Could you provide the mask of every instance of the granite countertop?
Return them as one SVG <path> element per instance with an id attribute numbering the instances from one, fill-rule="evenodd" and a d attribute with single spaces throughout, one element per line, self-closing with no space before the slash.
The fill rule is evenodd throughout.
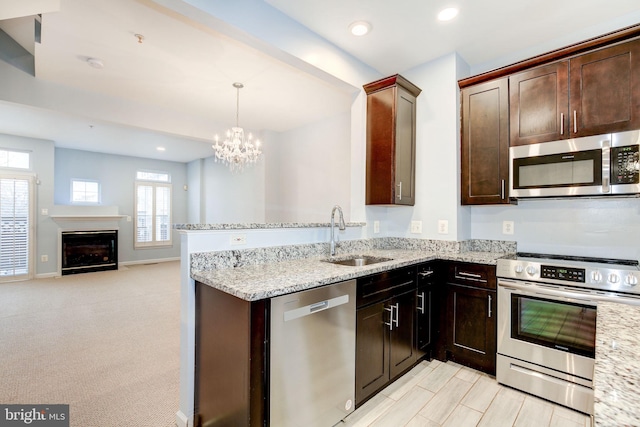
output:
<path id="1" fill-rule="evenodd" d="M 322 228 L 332 226 L 329 222 L 325 223 L 223 223 L 201 224 L 193 223 L 177 224 L 172 224 L 172 228 L 177 230 L 188 231 L 219 230 L 257 229 L 273 229 L 296 228 Z M 366 222 L 348 222 L 344 224 L 347 227 L 366 227 Z"/>
<path id="2" fill-rule="evenodd" d="M 594 396 L 595 400 L 594 413 L 594 424 L 600 427 L 607 426 L 640 425 L 640 408 L 638 404 L 640 397 L 640 359 L 637 354 L 640 349 L 640 306 L 609 302 L 598 302 L 596 341 L 596 350 L 594 380 Z"/>
<path id="3" fill-rule="evenodd" d="M 497 260 L 508 255 L 504 253 L 490 252 L 469 252 L 449 253 L 396 249 L 372 249 L 356 254 L 387 258 L 393 260 L 360 267 L 338 265 L 324 262 L 328 257 L 315 257 L 251 265 L 235 268 L 226 268 L 210 270 L 202 270 L 192 269 L 191 275 L 193 279 L 245 300 L 254 301 L 355 278 L 392 269 L 437 259 L 459 261 L 495 265 Z M 339 254 L 335 259 L 343 259 L 351 254 Z"/>

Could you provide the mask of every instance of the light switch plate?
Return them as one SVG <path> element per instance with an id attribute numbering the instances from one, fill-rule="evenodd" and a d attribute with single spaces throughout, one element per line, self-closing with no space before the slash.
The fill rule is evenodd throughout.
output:
<path id="1" fill-rule="evenodd" d="M 416 234 L 421 234 L 422 232 L 422 221 L 411 221 L 411 233 Z"/>
<path id="2" fill-rule="evenodd" d="M 448 234 L 448 220 L 439 220 L 438 223 L 438 233 L 441 234 Z"/>
<path id="3" fill-rule="evenodd" d="M 380 232 L 380 222 L 376 220 L 373 224 L 373 230 L 374 234 L 376 234 Z"/>
<path id="4" fill-rule="evenodd" d="M 503 234 L 508 235 L 513 235 L 514 233 L 514 221 L 503 221 L 503 225 L 502 230 Z"/>

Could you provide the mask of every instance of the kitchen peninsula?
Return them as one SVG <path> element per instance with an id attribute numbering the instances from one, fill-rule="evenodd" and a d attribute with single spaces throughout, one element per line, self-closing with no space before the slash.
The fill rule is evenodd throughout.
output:
<path id="1" fill-rule="evenodd" d="M 183 246 L 182 279 L 182 306 L 181 409 L 177 419 L 193 417 L 194 399 L 195 319 L 195 282 L 220 291 L 236 300 L 252 303 L 269 300 L 274 297 L 373 274 L 436 260 L 492 265 L 501 257 L 509 257 L 516 252 L 515 242 L 475 240 L 462 242 L 398 238 L 366 238 L 362 223 L 350 223 L 337 247 L 337 260 L 355 254 L 386 258 L 392 260 L 361 267 L 344 266 L 328 263 L 328 224 L 320 224 L 316 227 L 293 225 L 288 228 L 265 228 L 256 224 L 254 229 L 217 225 L 209 227 L 198 225 L 191 228 L 183 226 L 183 240 L 191 240 L 191 244 Z M 631 328 L 621 328 L 618 319 L 633 319 L 638 307 L 602 302 L 598 318 L 595 382 L 595 426 L 606 426 L 638 419 L 639 414 L 623 404 L 638 395 L 633 353 L 634 344 L 638 341 L 637 334 L 630 334 Z M 230 233 L 238 230 L 248 233 L 247 240 L 251 248 L 235 250 L 228 243 L 226 247 L 220 241 L 228 242 Z M 280 244 L 259 245 L 254 242 L 252 232 L 264 239 L 263 233 L 268 233 L 271 240 Z"/>
<path id="2" fill-rule="evenodd" d="M 233 301 L 252 303 L 266 301 L 277 296 L 392 270 L 406 268 L 434 260 L 445 260 L 465 263 L 495 265 L 496 259 L 515 252 L 515 243 L 498 241 L 467 241 L 463 242 L 404 238 L 366 238 L 363 224 L 348 224 L 337 245 L 336 259 L 356 254 L 391 259 L 377 264 L 362 266 L 344 266 L 325 262 L 328 258 L 328 223 L 318 227 L 300 227 L 295 225 L 282 229 L 244 229 L 241 233 L 246 233 L 247 249 L 235 250 L 229 245 L 221 251 L 219 242 L 228 242 L 237 228 L 206 230 L 201 225 L 182 232 L 183 248 L 182 324 L 181 365 L 181 410 L 178 414 L 178 420 L 193 417 L 194 391 L 198 380 L 192 377 L 195 358 L 196 305 L 195 296 L 196 283 L 234 297 Z M 265 233 L 271 236 L 270 243 L 257 243 L 253 238 L 266 240 Z M 213 235 L 222 234 L 218 239 L 218 248 Z M 190 227 L 182 225 L 175 227 L 185 230 Z"/>

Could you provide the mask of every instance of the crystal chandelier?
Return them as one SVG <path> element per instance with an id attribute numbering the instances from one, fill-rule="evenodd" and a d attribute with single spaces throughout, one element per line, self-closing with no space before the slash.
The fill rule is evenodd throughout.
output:
<path id="1" fill-rule="evenodd" d="M 233 85 L 237 90 L 236 126 L 226 131 L 226 139 L 222 142 L 219 141 L 218 135 L 215 135 L 215 144 L 211 145 L 215 152 L 215 161 L 220 162 L 229 167 L 232 172 L 241 171 L 248 165 L 256 163 L 261 153 L 259 139 L 254 141 L 250 132 L 245 139 L 244 129 L 239 126 L 239 92 L 243 85 L 242 83 L 234 83 Z"/>

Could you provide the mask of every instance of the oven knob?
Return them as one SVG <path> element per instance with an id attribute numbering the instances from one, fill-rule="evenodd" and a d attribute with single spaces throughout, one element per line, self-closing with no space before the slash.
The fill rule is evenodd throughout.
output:
<path id="1" fill-rule="evenodd" d="M 625 284 L 629 285 L 630 286 L 634 286 L 638 284 L 638 278 L 633 275 L 634 274 L 630 274 L 626 276 L 625 280 Z"/>
<path id="2" fill-rule="evenodd" d="M 526 268 L 526 272 L 531 276 L 533 276 L 536 272 L 536 268 L 532 266 L 530 266 Z"/>
<path id="3" fill-rule="evenodd" d="M 609 282 L 614 284 L 619 282 L 619 276 L 616 274 L 612 274 L 614 273 L 610 274 L 609 273 L 608 280 Z"/>
<path id="4" fill-rule="evenodd" d="M 597 271 L 592 271 L 591 276 L 592 281 L 598 283 L 596 282 L 600 282 L 602 279 L 602 275 L 599 271 L 595 270 Z"/>
<path id="5" fill-rule="evenodd" d="M 515 266 L 515 272 L 518 274 L 522 273 L 524 269 L 522 265 L 519 264 Z"/>

